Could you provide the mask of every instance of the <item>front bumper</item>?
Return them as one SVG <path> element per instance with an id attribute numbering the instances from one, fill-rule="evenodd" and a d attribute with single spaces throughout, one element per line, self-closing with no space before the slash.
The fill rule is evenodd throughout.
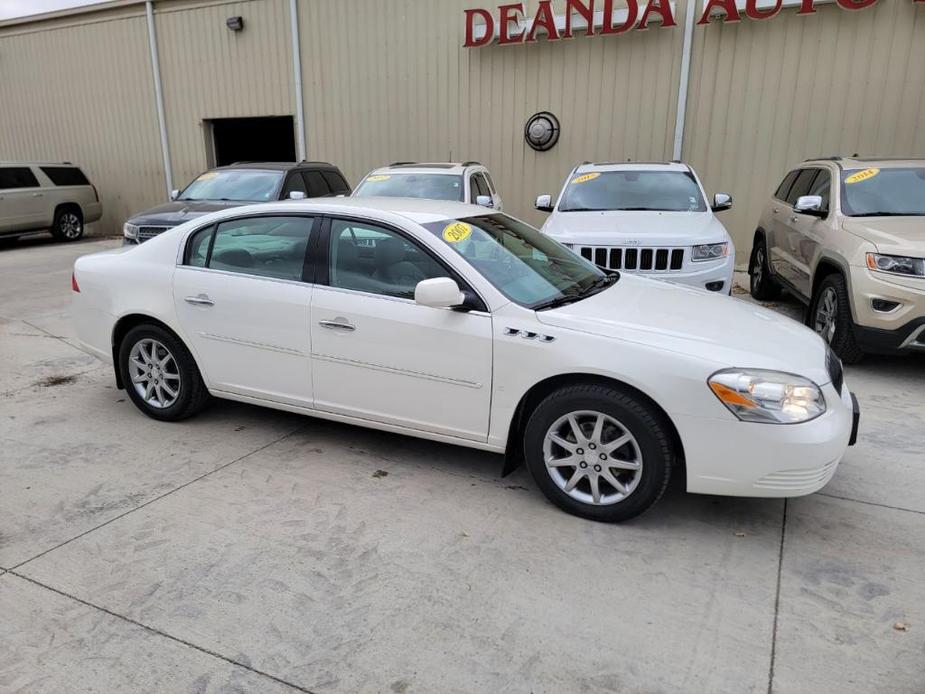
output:
<path id="1" fill-rule="evenodd" d="M 890 275 L 871 271 L 866 268 L 853 267 L 851 275 L 852 306 L 854 314 L 855 334 L 858 341 L 867 351 L 889 353 L 901 351 L 925 351 L 925 279 Z M 894 302 L 898 305 L 890 311 L 878 311 L 873 308 L 874 300 Z"/>
<path id="2" fill-rule="evenodd" d="M 687 490 L 692 493 L 750 497 L 794 497 L 815 493 L 830 481 L 848 447 L 856 441 L 860 414 L 856 399 L 844 385 L 840 395 L 830 383 L 823 387 L 828 410 L 821 416 L 809 422 L 791 425 L 777 425 L 742 422 L 734 418 L 679 416 L 673 418 L 684 447 L 687 472 Z"/>

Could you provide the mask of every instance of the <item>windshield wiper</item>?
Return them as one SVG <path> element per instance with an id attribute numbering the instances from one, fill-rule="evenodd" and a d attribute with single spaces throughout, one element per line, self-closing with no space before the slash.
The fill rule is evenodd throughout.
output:
<path id="1" fill-rule="evenodd" d="M 554 298 L 532 307 L 535 311 L 556 308 L 579 301 L 600 292 L 617 282 L 620 277 L 619 273 L 615 272 L 612 274 L 606 274 L 597 279 L 587 287 L 579 292 Z"/>

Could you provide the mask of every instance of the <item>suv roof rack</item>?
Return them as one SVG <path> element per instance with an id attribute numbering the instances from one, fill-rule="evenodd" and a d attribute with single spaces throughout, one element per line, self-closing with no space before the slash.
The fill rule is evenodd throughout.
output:
<path id="1" fill-rule="evenodd" d="M 813 157 L 804 160 L 804 162 L 815 161 L 842 161 L 843 157 L 836 155 L 832 156 L 827 156 Z"/>
<path id="2" fill-rule="evenodd" d="M 401 166 L 414 164 L 418 162 L 410 161 L 396 161 L 398 162 L 393 162 L 389 164 L 389 167 Z"/>
<path id="3" fill-rule="evenodd" d="M 460 164 L 464 167 L 473 166 L 480 166 L 481 164 L 480 162 L 476 161 L 465 161 Z"/>

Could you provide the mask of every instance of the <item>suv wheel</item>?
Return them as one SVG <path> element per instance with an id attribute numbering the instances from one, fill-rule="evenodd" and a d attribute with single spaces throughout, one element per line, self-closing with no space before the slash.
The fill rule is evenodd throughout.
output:
<path id="1" fill-rule="evenodd" d="M 141 325 L 130 330 L 121 343 L 119 354 L 119 366 L 126 390 L 133 403 L 147 416 L 164 421 L 178 421 L 192 416 L 200 411 L 208 401 L 209 395 L 195 362 L 186 347 L 171 333 L 156 325 Z"/>
<path id="2" fill-rule="evenodd" d="M 839 274 L 831 274 L 823 279 L 816 290 L 809 312 L 809 324 L 832 348 L 844 363 L 857 363 L 863 356 L 863 352 L 857 345 L 854 334 L 854 326 L 851 314 L 850 299 L 845 279 Z"/>
<path id="3" fill-rule="evenodd" d="M 569 513 L 596 521 L 617 522 L 637 516 L 657 502 L 666 489 L 670 476 L 673 453 L 670 437 L 659 413 L 636 396 L 610 386 L 578 385 L 559 389 L 543 400 L 533 412 L 525 429 L 524 447 L 527 466 L 538 485 L 550 501 Z"/>
<path id="4" fill-rule="evenodd" d="M 65 207 L 56 211 L 54 218 L 52 229 L 52 234 L 58 241 L 74 241 L 80 239 L 83 235 L 84 229 L 81 211 L 75 207 Z"/>
<path id="5" fill-rule="evenodd" d="M 764 236 L 758 236 L 755 240 L 749 265 L 750 285 L 750 295 L 757 300 L 766 301 L 778 298 L 780 294 L 780 287 L 771 275 L 766 242 Z"/>

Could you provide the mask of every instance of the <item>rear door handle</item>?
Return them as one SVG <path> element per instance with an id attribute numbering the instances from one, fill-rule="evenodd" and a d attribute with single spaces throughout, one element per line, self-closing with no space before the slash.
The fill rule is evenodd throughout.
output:
<path id="1" fill-rule="evenodd" d="M 32 194 L 32 197 L 41 197 L 44 195 L 41 193 L 37 192 Z"/>
<path id="2" fill-rule="evenodd" d="M 321 320 L 318 324 L 322 327 L 329 329 L 337 329 L 349 331 L 356 331 L 356 326 L 352 324 L 344 318 L 339 317 L 332 320 Z"/>
<path id="3" fill-rule="evenodd" d="M 202 294 L 196 296 L 189 296 L 184 299 L 188 304 L 200 306 L 214 306 L 214 301 L 206 295 Z"/>

